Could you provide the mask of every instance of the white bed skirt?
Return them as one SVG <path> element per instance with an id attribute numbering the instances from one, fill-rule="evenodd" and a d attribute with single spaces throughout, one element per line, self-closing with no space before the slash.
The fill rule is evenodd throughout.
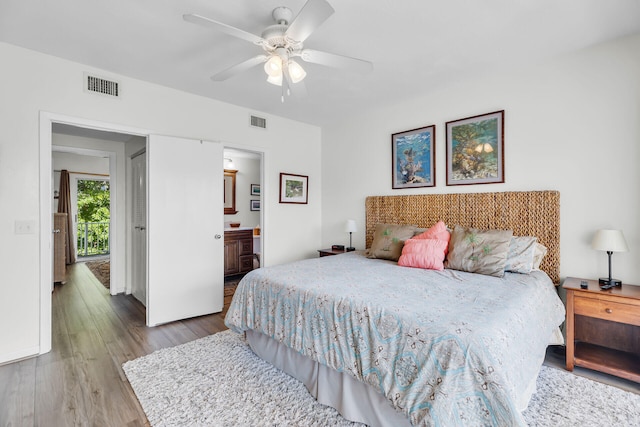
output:
<path id="1" fill-rule="evenodd" d="M 247 340 L 253 351 L 261 358 L 305 384 L 311 395 L 315 397 L 318 402 L 335 408 L 344 418 L 372 426 L 411 426 L 409 420 L 401 413 L 396 411 L 384 396 L 369 386 L 349 376 L 314 361 L 261 333 L 250 330 L 246 332 Z"/>

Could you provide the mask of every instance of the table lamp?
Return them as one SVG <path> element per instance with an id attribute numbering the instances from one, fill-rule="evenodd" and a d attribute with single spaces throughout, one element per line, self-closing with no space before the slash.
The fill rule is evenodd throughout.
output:
<path id="1" fill-rule="evenodd" d="M 608 255 L 608 278 L 599 278 L 599 283 L 607 287 L 621 286 L 622 282 L 620 280 L 612 278 L 611 259 L 612 252 L 625 252 L 629 250 L 621 230 L 598 230 L 592 240 L 591 247 L 596 250 L 606 251 Z"/>
<path id="2" fill-rule="evenodd" d="M 352 246 L 352 234 L 353 232 L 357 232 L 357 225 L 355 220 L 351 219 L 348 219 L 346 223 L 345 228 L 345 232 L 349 233 L 350 240 L 349 247 L 346 248 L 346 251 L 355 251 L 355 247 Z"/>

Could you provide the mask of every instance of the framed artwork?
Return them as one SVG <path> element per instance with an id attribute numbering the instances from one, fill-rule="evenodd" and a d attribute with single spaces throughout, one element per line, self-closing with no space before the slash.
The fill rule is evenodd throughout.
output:
<path id="1" fill-rule="evenodd" d="M 452 121 L 446 123 L 446 186 L 457 185 L 500 183 L 504 183 L 504 110 Z"/>
<path id="2" fill-rule="evenodd" d="M 251 188 L 250 192 L 251 196 L 260 196 L 260 184 L 251 184 Z"/>
<path id="3" fill-rule="evenodd" d="M 435 186 L 435 125 L 429 126 L 392 134 L 392 189 L 424 187 L 431 187 Z"/>
<path id="4" fill-rule="evenodd" d="M 280 173 L 280 203 L 308 204 L 308 176 L 298 175 L 294 174 Z"/>
<path id="5" fill-rule="evenodd" d="M 250 211 L 260 211 L 260 200 L 250 200 Z"/>

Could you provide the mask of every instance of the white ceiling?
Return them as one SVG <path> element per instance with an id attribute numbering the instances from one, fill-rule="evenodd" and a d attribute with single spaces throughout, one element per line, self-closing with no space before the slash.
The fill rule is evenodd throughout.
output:
<path id="1" fill-rule="evenodd" d="M 325 125 L 373 105 L 392 104 L 429 91 L 453 80 L 496 70 L 532 64 L 557 55 L 640 31 L 640 0 L 329 0 L 336 12 L 306 40 L 305 47 L 368 60 L 374 64 L 374 72 L 362 75 L 302 62 L 308 73 L 305 83 L 308 95 L 303 98 L 288 98 L 283 105 L 280 101 L 280 88 L 267 83 L 265 73 L 260 66 L 222 82 L 213 82 L 209 76 L 262 52 L 260 48 L 245 41 L 184 21 L 182 14 L 197 13 L 259 35 L 266 26 L 272 24 L 271 11 L 278 6 L 288 6 L 296 15 L 306 0 L 0 0 L 0 40 L 9 43 L 121 74 L 276 115 L 318 125 Z"/>

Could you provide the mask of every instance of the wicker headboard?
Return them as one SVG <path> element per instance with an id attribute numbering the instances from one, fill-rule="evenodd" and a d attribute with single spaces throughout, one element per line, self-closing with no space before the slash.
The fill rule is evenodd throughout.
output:
<path id="1" fill-rule="evenodd" d="M 547 273 L 554 283 L 558 284 L 560 280 L 560 195 L 558 191 L 528 191 L 524 192 L 504 192 L 482 193 L 414 195 L 400 196 L 371 196 L 366 198 L 366 248 L 371 246 L 376 223 L 410 224 L 427 229 L 441 219 L 450 227 L 459 225 L 483 229 L 511 229 L 516 236 L 536 236 L 539 242 L 549 249 L 540 268 Z"/>

